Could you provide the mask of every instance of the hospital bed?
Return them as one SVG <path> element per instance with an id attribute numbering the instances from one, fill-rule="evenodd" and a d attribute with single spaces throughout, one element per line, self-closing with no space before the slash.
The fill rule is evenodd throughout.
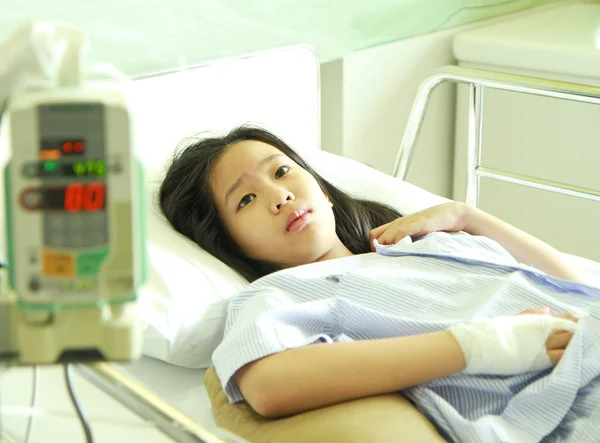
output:
<path id="1" fill-rule="evenodd" d="M 429 97 L 436 86 L 445 82 L 460 82 L 470 84 L 471 96 L 469 151 L 469 191 L 465 201 L 478 206 L 479 177 L 483 176 L 512 182 L 541 189 L 599 201 L 600 193 L 590 189 L 575 188 L 566 184 L 547 182 L 530 177 L 519 177 L 500 171 L 487 171 L 481 163 L 481 136 L 482 95 L 485 88 L 495 88 L 591 103 L 600 103 L 600 89 L 580 85 L 549 81 L 449 66 L 435 71 L 423 83 L 417 94 L 394 167 L 395 176 L 401 179 L 406 175 L 426 110 Z M 131 365 L 122 366 L 123 370 L 145 383 L 166 401 L 207 427 L 215 429 L 216 425 L 208 394 L 201 382 L 206 373 L 206 368 L 185 368 L 180 366 L 196 367 L 210 365 L 198 355 L 195 362 L 189 351 L 193 345 L 184 337 L 173 338 L 170 347 L 150 349 L 150 332 L 154 325 L 148 325 L 148 354 L 153 355 Z M 378 199 L 396 205 L 403 213 L 411 213 L 446 200 L 353 161 L 314 149 L 307 149 L 307 145 L 291 142 L 317 170 L 333 182 L 355 194 Z M 579 268 L 586 271 L 600 286 L 600 264 L 578 257 L 564 254 L 566 258 Z M 285 49 L 277 55 L 282 58 L 297 51 L 298 70 L 303 59 L 312 70 L 315 66 L 309 63 L 311 56 L 308 48 L 297 47 Z M 303 124 L 304 134 L 318 135 L 318 124 L 312 131 L 310 127 L 319 119 L 313 116 Z M 158 228 L 160 220 L 157 216 L 150 226 L 151 243 L 152 236 L 171 235 Z M 215 281 L 205 274 L 203 279 L 210 280 L 214 285 L 225 284 L 224 292 L 232 293 L 237 289 L 224 279 Z M 318 84 L 318 73 L 306 71 L 303 82 L 308 81 L 309 89 Z M 224 312 L 225 303 L 217 302 L 218 310 L 205 313 L 210 322 Z M 421 442 L 435 434 L 421 423 L 412 423 L 423 432 Z M 239 432 L 239 424 L 225 423 L 226 417 L 221 412 L 219 425 Z M 174 73 L 153 78 L 156 82 L 165 80 Z M 251 440 L 259 434 L 250 432 L 243 436 Z M 353 441 L 349 435 L 339 436 L 340 441 Z M 314 147 L 318 146 L 318 140 L 313 138 L 307 142 Z M 258 58 L 273 55 L 268 52 L 256 54 Z M 151 78 L 137 80 L 140 87 Z M 170 99 L 161 97 L 162 104 L 170 104 Z M 154 344 L 160 339 L 155 329 Z M 307 109 L 314 105 L 318 108 L 318 103 L 307 103 Z M 358 441 L 362 437 L 354 431 L 354 438 Z M 286 128 L 281 126 L 280 130 L 286 133 Z M 211 69 L 218 69 L 216 62 Z M 225 270 L 218 268 L 216 274 Z M 202 269 L 203 264 L 195 263 Z M 226 63 L 236 63 L 233 59 Z M 212 341 L 216 337 L 206 337 Z M 399 405 L 389 405 L 392 409 Z M 172 145 L 166 144 L 164 150 Z"/>
<path id="2" fill-rule="evenodd" d="M 377 199 L 396 206 L 402 213 L 414 212 L 447 200 L 360 164 L 319 150 L 319 73 L 317 60 L 309 47 L 293 46 L 202 63 L 188 68 L 137 77 L 124 87 L 131 100 L 136 125 L 137 149 L 148 174 L 148 197 L 152 200 L 165 165 L 179 141 L 185 136 L 204 130 L 225 130 L 237 124 L 254 121 L 278 133 L 328 179 L 354 194 Z M 158 394 L 162 399 L 208 429 L 216 430 L 218 425 L 242 433 L 232 423 L 215 421 L 208 394 L 202 382 L 210 365 L 211 350 L 219 343 L 228 298 L 246 285 L 237 275 L 172 231 L 154 206 L 149 216 L 150 285 L 141 293 L 140 314 L 145 324 L 145 357 L 137 362 L 116 367 Z M 395 166 L 396 176 L 403 178 L 407 170 L 431 89 L 442 81 L 459 81 L 472 84 L 470 189 L 467 201 L 477 204 L 477 178 L 488 172 L 478 163 L 482 87 L 497 87 L 570 99 L 596 102 L 600 96 L 598 89 L 492 73 L 462 70 L 453 67 L 433 74 L 424 84 L 417 96 Z M 570 192 L 585 198 L 598 199 L 598 193 L 591 190 L 571 189 L 565 184 L 533 183 L 551 192 Z M 600 286 L 600 264 L 577 257 L 564 256 L 593 276 Z M 352 441 L 350 436 L 337 429 L 338 441 Z M 82 371 L 83 377 L 90 381 L 94 376 Z M 436 432 L 429 430 L 432 441 Z M 530 178 L 508 178 L 523 181 Z M 246 437 L 252 441 L 251 432 Z"/>

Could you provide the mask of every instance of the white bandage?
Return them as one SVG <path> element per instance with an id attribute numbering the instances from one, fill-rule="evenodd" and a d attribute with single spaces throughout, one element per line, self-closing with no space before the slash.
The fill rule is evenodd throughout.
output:
<path id="1" fill-rule="evenodd" d="M 528 314 L 530 315 L 502 316 L 478 322 L 471 325 L 458 325 L 449 329 L 457 340 L 462 348 L 467 364 L 466 368 L 463 372 L 469 374 L 481 374 L 512 375 L 537 370 L 542 370 L 551 366 L 551 362 L 548 356 L 545 342 L 553 331 L 560 330 L 566 330 L 574 333 L 581 328 L 579 324 L 565 319 L 542 315 Z"/>

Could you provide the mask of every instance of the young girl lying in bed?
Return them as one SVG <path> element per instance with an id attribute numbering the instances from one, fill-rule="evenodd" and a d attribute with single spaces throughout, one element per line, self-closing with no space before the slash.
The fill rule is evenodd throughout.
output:
<path id="1" fill-rule="evenodd" d="M 464 441 L 538 441 L 546 435 L 596 438 L 600 425 L 600 413 L 596 412 L 596 420 L 586 418 L 600 400 L 600 389 L 583 390 L 600 374 L 600 290 L 593 287 L 549 245 L 484 212 L 461 203 L 451 202 L 403 217 L 391 207 L 353 198 L 323 179 L 279 138 L 263 130 L 242 126 L 224 137 L 200 140 L 181 151 L 170 165 L 159 194 L 161 208 L 174 228 L 254 283 L 230 302 L 224 340 L 213 356 L 215 368 L 231 403 L 245 399 L 259 414 L 272 417 L 292 414 L 351 399 L 402 390 L 449 439 Z"/>

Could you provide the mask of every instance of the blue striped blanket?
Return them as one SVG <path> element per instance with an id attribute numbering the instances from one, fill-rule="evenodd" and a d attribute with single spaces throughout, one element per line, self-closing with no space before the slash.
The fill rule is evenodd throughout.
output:
<path id="1" fill-rule="evenodd" d="M 554 312 L 569 311 L 582 315 L 582 328 L 572 339 L 561 361 L 555 368 L 511 376 L 472 375 L 458 374 L 438 379 L 403 391 L 449 440 L 464 442 L 514 442 L 561 441 L 600 442 L 600 343 L 600 289 L 555 278 L 519 263 L 497 243 L 487 238 L 461 233 L 432 233 L 415 242 L 408 238 L 392 247 L 377 246 L 377 252 L 311 264 L 277 272 L 258 280 L 230 302 L 224 340 L 212 356 L 216 371 L 231 402 L 241 401 L 243 397 L 231 376 L 246 363 L 283 350 L 319 342 L 335 342 L 405 336 L 444 330 L 453 325 L 501 315 L 512 315 L 531 308 L 549 306 Z"/>

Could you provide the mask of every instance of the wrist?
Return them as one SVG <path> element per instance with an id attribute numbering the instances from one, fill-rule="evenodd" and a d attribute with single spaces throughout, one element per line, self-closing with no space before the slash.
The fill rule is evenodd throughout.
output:
<path id="1" fill-rule="evenodd" d="M 448 350 L 454 357 L 455 366 L 453 368 L 453 373 L 458 372 L 462 372 L 467 368 L 467 364 L 468 360 L 464 350 L 457 338 L 451 330 L 444 331 L 448 344 Z"/>
<path id="2" fill-rule="evenodd" d="M 476 235 L 476 215 L 477 209 L 470 205 L 466 203 L 462 202 L 457 202 L 459 210 L 459 215 L 461 222 L 462 226 L 461 230 L 470 234 Z"/>

